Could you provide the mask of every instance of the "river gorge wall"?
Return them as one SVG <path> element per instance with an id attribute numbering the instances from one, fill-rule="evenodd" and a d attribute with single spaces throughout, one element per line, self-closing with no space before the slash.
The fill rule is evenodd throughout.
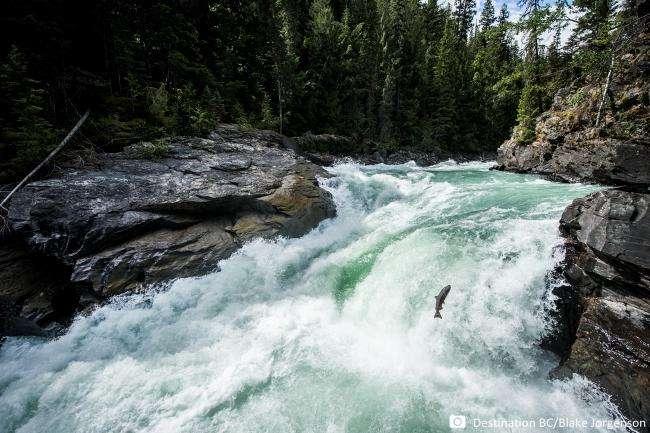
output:
<path id="1" fill-rule="evenodd" d="M 641 29 L 628 51 L 620 57 L 612 81 L 609 100 L 600 125 L 595 126 L 603 83 L 593 82 L 561 90 L 557 95 L 551 108 L 538 118 L 535 139 L 531 144 L 519 143 L 514 137 L 499 148 L 497 161 L 499 170 L 540 174 L 563 182 L 591 182 L 616 186 L 576 200 L 566 208 L 560 222 L 566 252 L 564 261 L 557 270 L 566 283 L 554 289 L 557 308 L 554 329 L 542 344 L 560 356 L 560 366 L 551 373 L 551 377 L 566 377 L 578 372 L 605 389 L 629 418 L 650 420 L 650 257 L 650 100 L 649 69 L 650 35 L 646 27 Z M 648 25 L 646 16 L 641 21 Z"/>
<path id="2" fill-rule="evenodd" d="M 219 262 L 247 241 L 258 236 L 300 236 L 336 212 L 330 194 L 318 186 L 317 177 L 327 175 L 321 168 L 296 155 L 286 137 L 269 131 L 247 131 L 234 126 L 223 125 L 207 138 L 176 138 L 154 143 L 140 143 L 117 153 L 99 155 L 92 166 L 68 168 L 50 178 L 28 184 L 13 197 L 8 210 L 8 219 L 12 232 L 0 245 L 0 300 L 2 304 L 0 329 L 4 335 L 39 334 L 49 325 L 63 324 L 75 314 L 115 295 L 189 276 L 201 275 L 214 270 Z"/>
<path id="3" fill-rule="evenodd" d="M 548 341 L 561 357 L 560 366 L 551 373 L 551 377 L 566 377 L 576 373 L 586 376 L 611 394 L 621 409 L 632 419 L 650 420 L 650 408 L 647 391 L 650 387 L 650 212 L 650 195 L 610 188 L 576 200 L 566 208 L 559 224 L 565 240 L 566 255 L 561 268 L 567 284 L 553 289 L 558 298 L 558 328 Z"/>

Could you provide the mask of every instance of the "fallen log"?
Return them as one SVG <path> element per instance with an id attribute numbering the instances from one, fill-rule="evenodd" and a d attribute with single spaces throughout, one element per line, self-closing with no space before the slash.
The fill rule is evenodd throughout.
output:
<path id="1" fill-rule="evenodd" d="M 17 191 L 36 173 L 46 164 L 63 148 L 79 129 L 89 116 L 89 110 L 84 114 L 73 128 L 60 143 L 56 148 L 51 151 L 49 155 L 18 183 L 0 203 L 0 208 L 6 212 L 6 208 L 3 207 Z"/>

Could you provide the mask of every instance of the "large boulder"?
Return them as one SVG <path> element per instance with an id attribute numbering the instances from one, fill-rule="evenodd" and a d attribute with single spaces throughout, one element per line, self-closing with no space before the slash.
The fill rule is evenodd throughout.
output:
<path id="1" fill-rule="evenodd" d="M 561 228 L 566 240 L 566 258 L 562 267 L 567 284 L 556 289 L 558 327 L 545 344 L 562 356 L 560 367 L 551 374 L 558 378 L 575 372 L 584 375 L 608 391 L 626 414 L 633 419 L 650 419 L 650 295 L 650 194 L 611 189 L 597 192 L 573 202 L 565 211 L 561 220 Z"/>
<path id="2" fill-rule="evenodd" d="M 56 261 L 69 272 L 70 282 L 82 300 L 92 296 L 101 299 L 130 290 L 180 277 L 197 275 L 214 270 L 218 262 L 252 237 L 278 235 L 299 236 L 336 212 L 330 194 L 318 186 L 317 177 L 327 175 L 322 169 L 298 156 L 288 147 L 291 142 L 283 136 L 269 131 L 248 131 L 232 126 L 223 126 L 206 138 L 177 138 L 159 142 L 135 145 L 119 153 L 100 155 L 95 167 L 67 169 L 55 177 L 26 185 L 12 200 L 9 209 L 9 219 L 13 229 L 32 252 Z M 45 296 L 45 307 L 28 315 L 43 325 L 51 315 L 51 297 Z M 0 295 L 12 290 L 11 284 L 2 283 Z M 25 312 L 31 308 L 29 303 L 20 306 Z M 21 299 L 31 299 L 23 294 Z"/>
<path id="3" fill-rule="evenodd" d="M 650 142 L 646 139 L 622 139 L 614 137 L 600 136 L 602 129 L 591 128 L 580 132 L 569 132 L 562 135 L 561 143 L 553 143 L 542 137 L 528 145 L 519 143 L 514 139 L 509 140 L 499 148 L 497 157 L 498 169 L 524 173 L 528 172 L 547 176 L 555 180 L 570 182 L 586 181 L 612 185 L 638 185 L 642 187 L 650 184 Z M 541 118 L 538 128 L 542 130 L 549 127 Z"/>

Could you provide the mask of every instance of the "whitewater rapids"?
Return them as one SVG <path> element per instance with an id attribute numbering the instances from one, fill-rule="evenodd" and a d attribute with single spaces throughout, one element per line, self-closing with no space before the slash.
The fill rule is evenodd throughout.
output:
<path id="1" fill-rule="evenodd" d="M 33 338 L 10 338 L 0 348 L 0 432 L 193 432 L 330 432 L 450 432 L 449 415 L 466 415 L 469 432 L 471 419 L 534 419 L 554 417 L 577 419 L 614 419 L 621 416 L 605 395 L 580 376 L 567 381 L 549 381 L 546 374 L 557 363 L 535 344 L 548 326 L 545 276 L 561 256 L 558 219 L 567 203 L 596 189 L 592 186 L 552 183 L 535 177 L 489 171 L 490 164 L 448 162 L 432 167 L 342 164 L 329 169 L 333 177 L 321 181 L 335 198 L 338 215 L 299 239 L 254 240 L 220 265 L 221 271 L 201 278 L 181 279 L 162 290 L 122 297 L 86 316 L 79 316 L 66 334 L 51 342 Z M 434 297 L 445 284 L 453 285 L 440 319 L 433 319 Z M 549 431 L 539 427 L 511 431 Z"/>

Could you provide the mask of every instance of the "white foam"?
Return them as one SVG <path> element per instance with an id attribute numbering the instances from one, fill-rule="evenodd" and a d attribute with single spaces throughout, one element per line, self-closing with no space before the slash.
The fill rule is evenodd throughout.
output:
<path id="1" fill-rule="evenodd" d="M 458 164 L 449 162 L 432 167 L 341 164 L 329 169 L 336 177 L 322 182 L 334 195 L 339 215 L 299 239 L 255 240 L 220 264 L 221 271 L 205 277 L 178 280 L 167 291 L 123 297 L 85 317 L 78 317 L 66 335 L 47 343 L 31 339 L 9 339 L 0 351 L 0 430 L 10 432 L 114 432 L 220 432 L 291 431 L 302 432 L 446 430 L 450 413 L 479 417 L 515 416 L 621 417 L 606 396 L 580 377 L 566 382 L 549 382 L 545 377 L 553 362 L 535 346 L 546 324 L 541 311 L 545 274 L 552 264 L 552 250 L 559 240 L 556 227 L 560 207 L 589 190 L 584 186 L 538 184 L 520 176 L 488 171 L 489 163 Z M 434 295 L 445 284 L 453 284 L 440 320 L 432 318 Z"/>

